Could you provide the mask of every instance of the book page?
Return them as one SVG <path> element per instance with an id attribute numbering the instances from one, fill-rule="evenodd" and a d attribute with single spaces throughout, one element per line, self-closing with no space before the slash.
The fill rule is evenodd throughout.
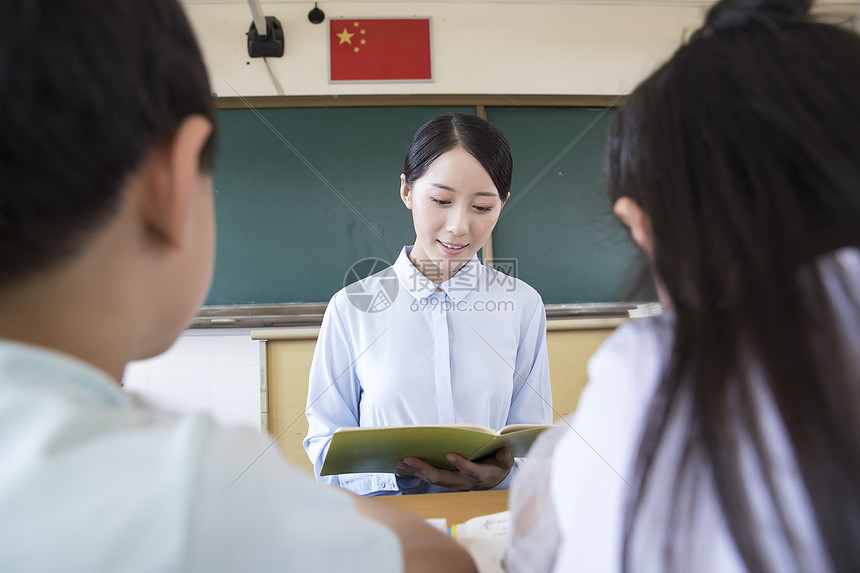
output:
<path id="1" fill-rule="evenodd" d="M 504 561 L 508 539 L 511 529 L 511 515 L 509 510 L 497 513 L 476 517 L 469 520 L 464 523 L 455 525 L 450 528 L 450 536 L 467 550 L 475 562 L 479 573 L 505 573 Z"/>
<path id="2" fill-rule="evenodd" d="M 338 428 L 334 433 L 354 432 L 385 429 L 396 430 L 400 429 L 429 428 L 442 428 L 471 431 L 485 434 L 493 436 L 498 436 L 500 432 L 488 427 L 476 424 L 470 424 L 464 423 L 462 424 L 427 424 L 405 425 L 370 427 L 346 427 Z M 508 428 L 513 428 L 520 426 L 524 428 L 531 427 L 531 425 L 521 424 L 508 426 Z"/>
<path id="3" fill-rule="evenodd" d="M 525 430 L 531 430 L 533 429 L 538 430 L 542 430 L 546 429 L 550 427 L 550 425 L 542 424 L 512 424 L 507 426 L 506 426 L 499 430 L 498 434 L 502 435 L 514 432 Z"/>

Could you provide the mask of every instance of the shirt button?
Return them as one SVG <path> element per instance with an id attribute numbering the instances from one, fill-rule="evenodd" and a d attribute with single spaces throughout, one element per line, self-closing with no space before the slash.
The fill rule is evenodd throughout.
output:
<path id="1" fill-rule="evenodd" d="M 442 291 L 441 287 L 437 287 L 435 291 L 437 294 L 442 292 Z"/>

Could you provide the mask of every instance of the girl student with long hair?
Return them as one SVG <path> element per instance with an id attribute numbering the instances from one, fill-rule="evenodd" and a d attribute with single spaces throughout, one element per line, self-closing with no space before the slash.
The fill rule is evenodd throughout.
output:
<path id="1" fill-rule="evenodd" d="M 549 424 L 552 420 L 544 306 L 538 293 L 526 283 L 480 264 L 475 253 L 487 242 L 510 192 L 513 163 L 508 142 L 497 128 L 475 115 L 447 114 L 432 118 L 417 131 L 408 150 L 400 180 L 400 198 L 412 214 L 416 236 L 414 245 L 405 247 L 393 265 L 336 293 L 326 309 L 311 368 L 306 412 L 309 426 L 304 445 L 318 477 L 333 433 L 338 427 L 471 423 L 498 429 L 516 423 Z M 400 462 L 401 474 L 348 474 L 318 478 L 365 496 L 506 488 L 520 463 L 504 448 L 484 460 L 471 462 L 453 453 L 447 457 L 457 470 L 443 470 L 414 457 Z M 369 295 L 376 304 L 365 305 Z"/>
<path id="2" fill-rule="evenodd" d="M 723 0 L 712 7 L 702 28 L 630 96 L 615 118 L 607 148 L 608 185 L 615 211 L 649 259 L 666 313 L 621 327 L 590 360 L 590 382 L 573 417 L 538 440 L 512 491 L 514 530 L 508 561 L 509 571 L 841 571 L 860 571 L 860 298 L 860 39 L 853 32 L 811 20 L 806 0 Z"/>

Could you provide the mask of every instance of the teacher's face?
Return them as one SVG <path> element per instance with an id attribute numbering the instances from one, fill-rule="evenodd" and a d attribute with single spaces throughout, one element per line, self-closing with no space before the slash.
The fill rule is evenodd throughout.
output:
<path id="1" fill-rule="evenodd" d="M 443 154 L 434 161 L 423 175 L 410 186 L 406 184 L 405 177 L 401 174 L 401 197 L 404 203 L 412 212 L 416 238 L 410 259 L 423 274 L 435 282 L 443 282 L 451 277 L 485 244 L 498 220 L 503 203 L 489 174 L 473 156 L 459 146 Z"/>

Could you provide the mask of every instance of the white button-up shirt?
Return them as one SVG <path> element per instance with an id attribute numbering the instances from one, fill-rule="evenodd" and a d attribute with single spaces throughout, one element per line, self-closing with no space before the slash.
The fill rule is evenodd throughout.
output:
<path id="1" fill-rule="evenodd" d="M 325 313 L 311 369 L 307 413 L 309 428 L 304 444 L 318 476 L 333 432 L 339 427 L 463 423 L 479 424 L 497 429 L 512 423 L 552 423 L 551 394 L 547 354 L 545 309 L 539 294 L 524 282 L 484 266 L 474 257 L 453 277 L 439 286 L 423 276 L 407 257 L 411 247 L 405 247 L 393 266 L 344 288 L 333 297 Z M 319 478 L 363 495 L 404 491 L 445 491 L 422 483 L 414 490 L 391 474 L 352 474 Z M 499 485 L 505 488 L 511 476 Z"/>
<path id="2" fill-rule="evenodd" d="M 171 415 L 147 409 L 104 373 L 72 357 L 37 347 L 0 339 L 0 572 L 123 572 L 300 571 L 403 571 L 402 549 L 392 530 L 358 513 L 346 492 L 320 487 L 304 472 L 290 465 L 253 430 L 215 426 L 207 415 Z"/>

